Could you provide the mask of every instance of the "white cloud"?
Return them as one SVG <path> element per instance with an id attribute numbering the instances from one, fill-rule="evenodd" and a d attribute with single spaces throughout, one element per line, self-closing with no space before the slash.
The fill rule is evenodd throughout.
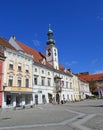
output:
<path id="1" fill-rule="evenodd" d="M 98 61 L 98 59 L 93 59 L 91 62 L 92 65 L 95 65 Z"/>
<path id="2" fill-rule="evenodd" d="M 103 21 L 103 16 L 98 15 L 96 18 L 98 19 L 96 20 Z"/>
<path id="3" fill-rule="evenodd" d="M 103 73 L 103 70 L 98 70 L 93 74 Z"/>
<path id="4" fill-rule="evenodd" d="M 79 62 L 75 61 L 70 62 L 73 64 L 77 64 Z"/>
<path id="5" fill-rule="evenodd" d="M 72 62 L 68 62 L 64 63 L 67 65 L 65 66 L 70 66 L 75 64 L 79 64 L 78 63 L 77 61 L 70 61 Z"/>
<path id="6" fill-rule="evenodd" d="M 33 40 L 34 47 L 35 45 L 36 47 L 41 45 L 39 44 L 42 43 L 38 40 Z"/>

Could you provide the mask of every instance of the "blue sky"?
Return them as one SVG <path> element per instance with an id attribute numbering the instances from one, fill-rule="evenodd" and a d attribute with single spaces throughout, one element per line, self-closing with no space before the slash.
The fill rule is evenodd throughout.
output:
<path id="1" fill-rule="evenodd" d="M 5 37 L 8 41 L 10 37 L 10 36 L 15 35 L 17 39 L 18 40 L 43 53 L 45 53 L 46 43 L 47 38 L 48 24 L 51 24 L 51 29 L 53 30 L 54 34 L 54 38 L 56 42 L 56 47 L 58 48 L 59 56 L 59 62 L 66 68 L 71 68 L 74 74 L 75 73 L 87 71 L 91 73 L 98 73 L 103 72 L 103 1 L 101 0 L 0 0 L 0 37 Z"/>

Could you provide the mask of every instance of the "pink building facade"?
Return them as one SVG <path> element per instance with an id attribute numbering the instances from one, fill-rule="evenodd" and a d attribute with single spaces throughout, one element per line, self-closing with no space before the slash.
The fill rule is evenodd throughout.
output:
<path id="1" fill-rule="evenodd" d="M 2 80 L 3 72 L 2 74 L 3 70 L 3 63 L 5 59 L 3 52 L 3 50 L 2 52 L 0 48 L 0 107 L 2 107 L 2 95 L 3 89 Z"/>

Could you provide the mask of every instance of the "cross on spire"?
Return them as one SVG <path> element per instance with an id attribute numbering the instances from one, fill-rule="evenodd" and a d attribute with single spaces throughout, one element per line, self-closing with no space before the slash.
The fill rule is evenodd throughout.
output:
<path id="1" fill-rule="evenodd" d="M 51 28 L 51 24 L 49 24 L 49 31 Z"/>

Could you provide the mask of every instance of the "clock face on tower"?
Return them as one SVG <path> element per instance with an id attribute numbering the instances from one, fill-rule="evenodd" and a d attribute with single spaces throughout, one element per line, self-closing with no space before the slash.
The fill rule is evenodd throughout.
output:
<path id="1" fill-rule="evenodd" d="M 48 56 L 51 56 L 51 49 L 48 49 Z"/>

